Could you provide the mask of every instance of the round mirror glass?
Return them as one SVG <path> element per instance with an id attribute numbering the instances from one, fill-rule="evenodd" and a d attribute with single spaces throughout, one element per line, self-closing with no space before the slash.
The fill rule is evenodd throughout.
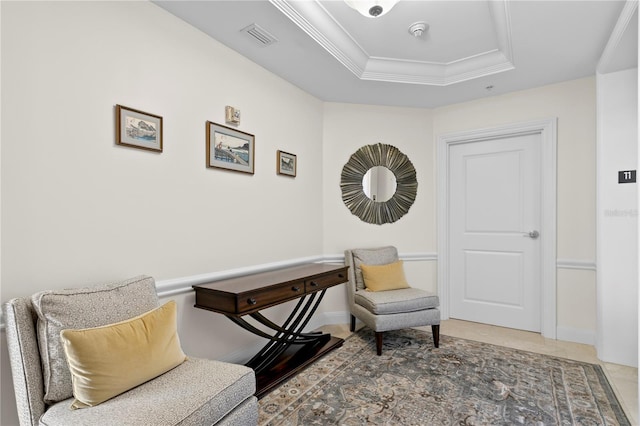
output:
<path id="1" fill-rule="evenodd" d="M 393 172 L 386 167 L 382 166 L 376 166 L 369 169 L 365 174 L 362 181 L 363 189 L 366 196 L 373 201 L 378 202 L 385 202 L 392 198 L 396 191 L 397 185 L 396 178 Z"/>

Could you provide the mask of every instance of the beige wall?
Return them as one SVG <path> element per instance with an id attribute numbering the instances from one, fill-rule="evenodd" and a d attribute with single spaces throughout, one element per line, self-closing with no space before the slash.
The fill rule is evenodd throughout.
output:
<path id="1" fill-rule="evenodd" d="M 558 338 L 595 343 L 595 224 L 596 104 L 595 77 L 581 79 L 440 108 L 434 110 L 434 137 L 449 133 L 493 127 L 506 124 L 556 117 L 558 125 L 557 138 L 557 256 L 560 268 L 557 275 L 557 320 Z M 577 293 L 579 297 L 571 297 Z"/>
<path id="2" fill-rule="evenodd" d="M 1 2 L 2 60 L 2 301 L 47 289 L 82 286 L 146 273 L 162 281 L 322 254 L 322 103 L 244 58 L 149 2 Z M 193 294 L 173 296 L 178 302 L 181 341 L 189 354 L 220 358 L 260 341 L 219 315 L 193 308 Z M 205 168 L 205 121 L 224 123 L 225 104 L 242 110 L 241 130 L 255 134 L 255 175 Z M 114 105 L 119 104 L 164 116 L 164 152 L 160 154 L 114 145 Z M 16 424 L 15 408 L 5 355 L 2 359 L 2 425 Z M 295 179 L 276 175 L 276 151 L 280 149 L 298 155 L 298 175 Z M 2 335 L 1 354 L 7 353 Z"/>
<path id="3" fill-rule="evenodd" d="M 3 299 L 50 287 L 75 285 L 145 273 L 161 280 L 316 254 L 321 251 L 321 162 L 322 103 L 240 56 L 149 2 L 2 2 L 3 153 L 2 182 L 3 211 Z M 255 134 L 255 175 L 205 168 L 205 121 L 224 123 L 224 105 L 233 105 L 242 111 L 240 130 Z M 114 107 L 116 103 L 164 116 L 164 152 L 160 154 L 114 145 Z M 277 149 L 298 154 L 298 176 L 294 179 L 275 175 Z"/>
<path id="4" fill-rule="evenodd" d="M 436 255 L 436 214 L 437 200 L 435 176 L 437 167 L 435 142 L 440 135 L 553 117 L 558 118 L 557 153 L 557 255 L 560 266 L 557 276 L 557 313 L 559 338 L 595 343 L 595 125 L 595 77 L 582 79 L 430 110 L 329 103 L 324 106 L 324 253 L 337 254 L 346 247 L 358 247 L 395 243 L 401 252 Z M 415 204 L 403 219 L 393 224 L 377 225 L 366 224 L 351 214 L 342 201 L 339 185 L 342 167 L 359 147 L 379 142 L 395 145 L 411 159 L 417 170 L 419 189 Z M 435 260 L 408 261 L 409 274 L 414 278 L 412 284 L 435 290 Z"/>

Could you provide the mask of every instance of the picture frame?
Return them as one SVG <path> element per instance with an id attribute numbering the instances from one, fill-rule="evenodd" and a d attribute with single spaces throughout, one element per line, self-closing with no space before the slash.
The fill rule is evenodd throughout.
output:
<path id="1" fill-rule="evenodd" d="M 209 121 L 206 121 L 206 164 L 208 168 L 219 168 L 241 172 L 245 173 L 254 174 L 255 148 L 255 135 Z"/>
<path id="2" fill-rule="evenodd" d="M 282 175 L 288 176 L 295 177 L 297 173 L 297 155 L 278 150 L 277 153 L 277 174 Z"/>
<path id="3" fill-rule="evenodd" d="M 120 105 L 116 105 L 116 144 L 126 146 L 152 151 L 159 152 L 163 152 L 163 118 L 160 116 Z"/>

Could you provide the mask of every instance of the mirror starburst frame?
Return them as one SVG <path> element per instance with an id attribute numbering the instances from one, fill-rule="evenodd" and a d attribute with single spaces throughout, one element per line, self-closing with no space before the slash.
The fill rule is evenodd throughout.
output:
<path id="1" fill-rule="evenodd" d="M 352 155 L 342 170 L 340 184 L 343 202 L 350 211 L 364 222 L 381 225 L 395 222 L 405 215 L 413 204 L 417 194 L 417 184 L 416 170 L 408 157 L 397 148 L 387 144 L 378 143 L 373 145 L 367 145 L 362 147 Z M 376 202 L 367 197 L 363 189 L 363 177 L 369 169 L 376 166 L 385 166 L 395 175 L 397 186 L 396 191 L 390 199 L 384 202 Z"/>

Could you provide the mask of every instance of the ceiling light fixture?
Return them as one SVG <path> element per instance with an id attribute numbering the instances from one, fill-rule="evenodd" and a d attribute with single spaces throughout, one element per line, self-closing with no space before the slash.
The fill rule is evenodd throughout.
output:
<path id="1" fill-rule="evenodd" d="M 366 17 L 373 18 L 381 16 L 387 13 L 399 0 L 345 0 L 345 3 L 350 7 L 354 9 Z"/>
<path id="2" fill-rule="evenodd" d="M 425 22 L 417 22 L 413 24 L 408 28 L 409 33 L 413 35 L 414 37 L 418 38 L 422 36 L 424 32 L 426 32 L 429 27 Z"/>

